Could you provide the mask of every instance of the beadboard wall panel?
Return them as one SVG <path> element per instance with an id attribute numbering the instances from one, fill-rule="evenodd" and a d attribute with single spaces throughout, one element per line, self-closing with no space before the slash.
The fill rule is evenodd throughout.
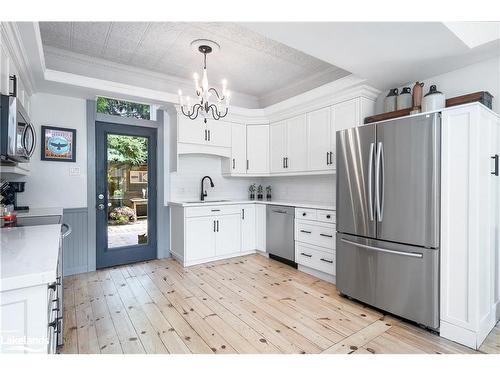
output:
<path id="1" fill-rule="evenodd" d="M 63 210 L 63 222 L 70 225 L 72 229 L 71 234 L 64 239 L 63 270 L 65 276 L 76 274 L 88 271 L 88 210 L 86 206 L 81 208 L 69 208 Z"/>

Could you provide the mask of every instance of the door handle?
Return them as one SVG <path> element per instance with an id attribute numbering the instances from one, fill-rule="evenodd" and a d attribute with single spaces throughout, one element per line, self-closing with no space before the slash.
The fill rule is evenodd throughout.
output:
<path id="1" fill-rule="evenodd" d="M 494 171 L 491 172 L 492 175 L 499 176 L 499 155 L 497 154 L 493 156 L 490 157 L 494 160 Z"/>
<path id="2" fill-rule="evenodd" d="M 208 130 L 208 141 L 211 141 L 211 137 L 210 130 Z"/>
<path id="3" fill-rule="evenodd" d="M 205 128 L 204 133 L 204 140 L 207 141 L 207 131 Z"/>
<path id="4" fill-rule="evenodd" d="M 383 145 L 382 142 L 378 142 L 375 171 L 375 186 L 376 204 L 378 220 L 380 222 L 382 222 L 383 218 L 384 194 L 384 168 L 383 163 L 384 165 Z"/>
<path id="5" fill-rule="evenodd" d="M 283 159 L 283 170 L 285 167 L 285 157 L 281 158 Z"/>
<path id="6" fill-rule="evenodd" d="M 288 157 L 285 157 L 285 168 L 289 169 L 288 168 Z"/>
<path id="7" fill-rule="evenodd" d="M 101 205 L 100 203 L 97 207 L 98 210 L 104 210 L 105 206 L 105 205 L 101 203 Z"/>
<path id="8" fill-rule="evenodd" d="M 370 220 L 373 221 L 374 219 L 373 196 L 373 177 L 372 179 L 373 171 L 373 157 L 375 144 L 371 142 L 370 147 L 369 155 L 368 168 L 368 200 L 369 210 Z"/>
<path id="9" fill-rule="evenodd" d="M 247 158 L 246 163 L 246 168 L 248 171 L 249 167 L 249 161 Z"/>
<path id="10" fill-rule="evenodd" d="M 358 243 L 342 238 L 341 241 L 348 244 L 363 248 L 369 250 L 398 255 L 417 258 L 422 258 L 423 254 L 420 253 L 404 252 L 393 250 L 385 249 L 378 247 L 366 245 Z"/>
<path id="11" fill-rule="evenodd" d="M 333 152 L 330 152 L 330 165 L 333 165 Z"/>
<path id="12" fill-rule="evenodd" d="M 309 254 L 301 252 L 300 255 L 301 255 L 311 258 L 312 256 L 313 255 Z"/>

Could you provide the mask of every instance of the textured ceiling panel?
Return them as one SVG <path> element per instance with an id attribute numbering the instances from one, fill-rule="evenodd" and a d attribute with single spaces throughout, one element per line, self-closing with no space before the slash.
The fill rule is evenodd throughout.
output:
<path id="1" fill-rule="evenodd" d="M 221 45 L 221 51 L 208 57 L 209 79 L 212 85 L 218 86 L 223 77 L 227 79 L 231 90 L 260 98 L 278 90 L 282 92 L 288 86 L 299 87 L 298 83 L 307 81 L 309 77 L 325 76 L 324 81 L 317 84 L 328 83 L 329 72 L 338 71 L 348 74 L 334 66 L 256 33 L 235 23 L 193 23 L 171 22 L 154 23 L 136 22 L 41 22 L 40 27 L 43 44 L 61 49 L 186 79 L 192 77 L 193 72 L 202 70 L 202 55 L 192 50 L 189 44 L 195 39 L 204 38 L 213 40 Z M 290 96 L 300 93 L 291 92 Z"/>

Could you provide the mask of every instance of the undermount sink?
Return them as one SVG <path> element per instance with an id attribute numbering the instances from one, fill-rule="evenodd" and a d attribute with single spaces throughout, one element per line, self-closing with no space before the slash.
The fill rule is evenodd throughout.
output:
<path id="1" fill-rule="evenodd" d="M 223 202 L 227 202 L 230 200 L 205 200 L 203 201 L 200 200 L 196 201 L 192 201 L 184 202 L 189 204 L 198 203 L 216 203 Z"/>

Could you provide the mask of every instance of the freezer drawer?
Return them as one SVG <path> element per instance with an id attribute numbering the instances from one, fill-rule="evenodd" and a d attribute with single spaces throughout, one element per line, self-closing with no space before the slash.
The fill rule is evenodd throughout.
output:
<path id="1" fill-rule="evenodd" d="M 337 289 L 344 294 L 373 306 L 434 329 L 439 328 L 439 309 L 438 305 L 439 291 L 439 250 L 416 247 L 368 239 L 355 236 L 337 234 L 336 253 L 336 265 Z"/>

